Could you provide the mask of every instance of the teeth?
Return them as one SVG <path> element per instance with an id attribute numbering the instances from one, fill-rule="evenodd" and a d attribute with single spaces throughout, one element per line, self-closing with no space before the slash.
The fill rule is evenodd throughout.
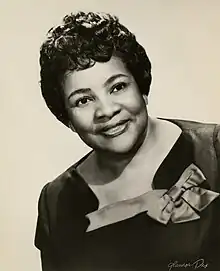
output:
<path id="1" fill-rule="evenodd" d="M 123 131 L 124 127 L 125 129 L 126 124 L 123 124 L 119 125 L 115 127 L 111 128 L 106 131 L 103 132 L 103 134 L 108 135 L 113 135 L 122 131 Z"/>

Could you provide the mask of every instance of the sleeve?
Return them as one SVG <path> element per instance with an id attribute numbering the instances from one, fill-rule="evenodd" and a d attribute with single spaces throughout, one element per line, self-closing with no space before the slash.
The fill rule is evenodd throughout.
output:
<path id="1" fill-rule="evenodd" d="M 40 195 L 38 203 L 38 214 L 36 230 L 35 237 L 35 246 L 40 250 L 41 260 L 42 270 L 45 271 L 56 271 L 57 269 L 56 267 L 53 259 L 54 259 L 52 251 L 50 244 L 50 231 L 49 218 L 49 214 L 47 204 L 47 188 L 49 184 L 48 182 L 43 188 Z"/>

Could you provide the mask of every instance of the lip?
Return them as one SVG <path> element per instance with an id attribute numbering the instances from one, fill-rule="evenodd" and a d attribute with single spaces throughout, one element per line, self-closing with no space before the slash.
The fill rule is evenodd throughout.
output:
<path id="1" fill-rule="evenodd" d="M 127 129 L 129 125 L 129 121 L 127 120 L 123 120 L 125 121 L 121 121 L 115 124 L 110 125 L 106 125 L 105 127 L 101 129 L 101 134 L 107 137 L 115 137 L 125 132 Z"/>

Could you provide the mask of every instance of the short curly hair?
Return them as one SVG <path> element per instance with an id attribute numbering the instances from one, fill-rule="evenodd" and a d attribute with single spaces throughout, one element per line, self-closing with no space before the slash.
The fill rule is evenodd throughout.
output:
<path id="1" fill-rule="evenodd" d="M 108 62 L 112 56 L 119 57 L 123 62 L 132 74 L 142 94 L 148 95 L 151 82 L 151 64 L 144 48 L 136 41 L 136 37 L 124 26 L 120 23 L 117 17 L 106 13 L 97 13 L 91 12 L 87 13 L 81 12 L 74 14 L 66 15 L 63 19 L 62 24 L 49 30 L 45 41 L 42 45 L 40 51 L 40 61 L 41 91 L 47 105 L 53 114 L 63 123 L 68 127 L 69 121 L 68 114 L 64 103 L 62 86 L 66 71 L 76 71 L 85 69 L 91 67 L 97 62 Z"/>

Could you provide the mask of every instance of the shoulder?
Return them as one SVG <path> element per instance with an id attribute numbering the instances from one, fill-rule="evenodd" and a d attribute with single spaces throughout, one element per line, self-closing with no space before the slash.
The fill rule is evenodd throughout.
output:
<path id="1" fill-rule="evenodd" d="M 169 119 L 167 120 L 170 121 L 179 126 L 184 134 L 188 135 L 195 143 L 205 143 L 213 145 L 216 139 L 216 134 L 219 134 L 219 125 L 218 125 L 214 123 L 208 123 L 193 121 L 189 120 Z"/>
<path id="2" fill-rule="evenodd" d="M 97 209 L 98 204 L 98 200 L 84 181 L 76 172 L 76 165 L 78 162 L 66 170 L 52 181 L 47 183 L 42 189 L 40 195 L 38 203 L 38 219 L 35 240 L 35 245 L 42 250 L 48 240 L 59 240 L 55 242 L 60 244 L 63 240 L 68 241 L 63 237 L 73 234 L 75 239 L 77 239 L 75 235 L 82 231 L 87 225 L 87 221 L 85 218 L 86 214 Z"/>
<path id="3" fill-rule="evenodd" d="M 86 159 L 90 152 L 85 155 L 79 160 L 68 168 L 62 173 L 53 180 L 47 183 L 43 188 L 41 194 L 46 194 L 50 199 L 54 198 L 54 199 L 58 197 L 58 196 L 62 191 L 67 190 L 71 188 L 72 193 L 74 191 L 80 192 L 80 190 L 85 184 L 79 174 L 78 174 L 76 169 L 79 164 Z"/>
<path id="4" fill-rule="evenodd" d="M 76 171 L 77 166 L 82 160 L 86 158 L 88 154 L 86 154 L 83 158 L 71 166 L 53 180 L 47 183 L 43 188 L 41 192 L 38 205 L 39 209 L 39 212 L 45 211 L 47 209 L 51 223 L 56 223 L 58 217 L 67 215 L 70 213 L 77 215 L 78 214 L 84 214 L 90 211 L 97 207 L 97 200 L 95 196 L 89 187 Z"/>
<path id="5" fill-rule="evenodd" d="M 53 199 L 51 198 L 57 198 L 58 196 L 61 192 L 62 191 L 71 184 L 71 186 L 73 186 L 77 184 L 77 179 L 78 177 L 76 173 L 74 165 L 73 165 L 67 169 L 53 180 L 49 182 L 42 188 L 41 196 L 43 192 L 43 196 L 44 195 L 51 200 Z"/>
<path id="6" fill-rule="evenodd" d="M 49 246 L 50 241 L 51 229 L 56 223 L 58 213 L 59 205 L 60 198 L 65 191 L 68 191 L 68 183 L 74 183 L 75 179 L 71 173 L 72 166 L 55 179 L 52 181 L 45 184 L 41 190 L 40 195 L 38 202 L 38 215 L 36 231 L 35 236 L 35 246 L 40 249 L 44 249 Z"/>
<path id="7" fill-rule="evenodd" d="M 206 134 L 213 133 L 216 128 L 217 124 L 213 123 L 209 123 L 193 121 L 189 120 L 173 119 L 166 119 L 169 121 L 174 123 L 180 127 L 183 131 L 190 131 L 198 133 L 204 133 Z"/>
<path id="8" fill-rule="evenodd" d="M 52 181 L 48 183 L 43 187 L 40 198 L 39 203 L 42 197 L 46 198 L 46 202 L 48 210 L 53 213 L 52 217 L 55 217 L 56 212 L 56 216 L 61 214 L 65 208 L 68 212 L 72 212 L 76 214 L 79 213 L 87 213 L 92 208 L 96 208 L 96 198 L 87 184 L 79 175 L 76 170 L 76 166 L 79 162 L 77 163 L 73 165 L 66 170 L 56 178 Z"/>
<path id="9" fill-rule="evenodd" d="M 194 163 L 202 170 L 210 184 L 213 189 L 220 191 L 219 183 L 220 169 L 220 125 L 213 123 L 204 123 L 192 121 L 180 120 L 169 120 L 181 128 L 183 133 L 190 143 L 192 147 L 193 151 Z"/>

